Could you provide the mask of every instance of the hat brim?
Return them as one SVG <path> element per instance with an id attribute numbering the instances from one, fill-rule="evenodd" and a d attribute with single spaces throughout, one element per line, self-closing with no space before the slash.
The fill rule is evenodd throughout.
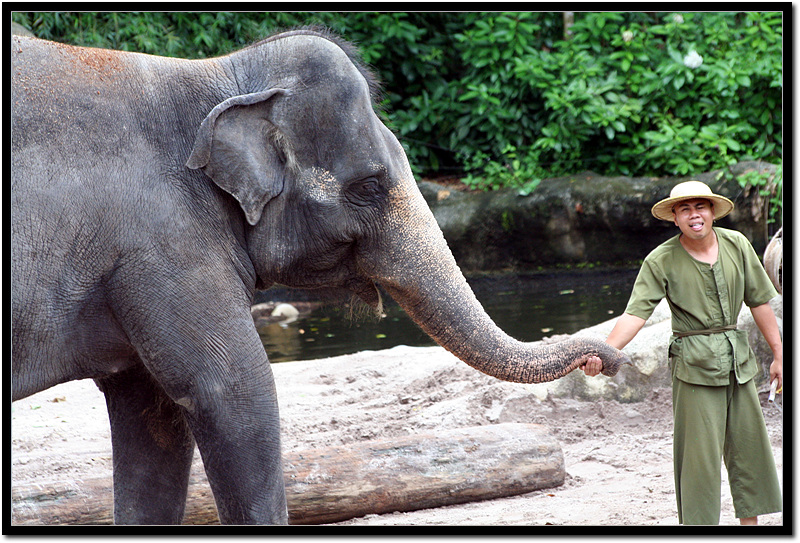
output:
<path id="1" fill-rule="evenodd" d="M 672 210 L 675 204 L 681 201 L 695 199 L 705 199 L 713 202 L 714 216 L 714 220 L 719 219 L 727 215 L 734 209 L 734 205 L 732 201 L 722 196 L 716 195 L 700 194 L 702 195 L 691 195 L 667 198 L 657 203 L 652 207 L 651 212 L 656 219 L 672 222 L 674 221 L 674 215 Z"/>

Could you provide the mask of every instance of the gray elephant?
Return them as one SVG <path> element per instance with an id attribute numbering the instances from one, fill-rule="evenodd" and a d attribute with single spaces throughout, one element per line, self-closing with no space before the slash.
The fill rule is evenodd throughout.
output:
<path id="1" fill-rule="evenodd" d="M 346 287 L 375 309 L 380 307 L 379 284 L 439 343 L 479 370 L 504 380 L 541 383 L 565 375 L 596 353 L 603 359 L 606 374 L 613 375 L 626 357 L 602 342 L 576 341 L 535 348 L 506 336 L 488 317 L 466 283 L 416 185 L 400 143 L 374 113 L 375 80 L 356 59 L 352 47 L 330 35 L 306 29 L 278 34 L 228 56 L 196 61 L 69 46 L 28 37 L 12 37 L 12 337 L 13 399 L 19 399 L 68 380 L 93 378 L 106 396 L 113 448 L 115 523 L 180 523 L 184 511 L 191 458 L 197 443 L 222 523 L 287 523 L 280 450 L 278 406 L 269 363 L 249 310 L 255 291 L 277 283 L 297 288 Z"/>

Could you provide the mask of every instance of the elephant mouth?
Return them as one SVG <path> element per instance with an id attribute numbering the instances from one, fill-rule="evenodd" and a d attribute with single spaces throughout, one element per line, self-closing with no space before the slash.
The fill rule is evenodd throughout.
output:
<path id="1" fill-rule="evenodd" d="M 376 283 L 368 279 L 358 279 L 352 281 L 347 284 L 347 289 L 354 293 L 358 298 L 369 306 L 379 317 L 382 313 L 382 299 Z"/>

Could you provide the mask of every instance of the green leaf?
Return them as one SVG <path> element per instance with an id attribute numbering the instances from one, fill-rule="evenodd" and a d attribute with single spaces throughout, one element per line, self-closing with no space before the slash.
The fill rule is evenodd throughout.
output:
<path id="1" fill-rule="evenodd" d="M 739 143 L 734 140 L 729 138 L 725 138 L 724 141 L 727 146 L 730 150 L 736 151 L 740 151 L 741 147 Z"/>

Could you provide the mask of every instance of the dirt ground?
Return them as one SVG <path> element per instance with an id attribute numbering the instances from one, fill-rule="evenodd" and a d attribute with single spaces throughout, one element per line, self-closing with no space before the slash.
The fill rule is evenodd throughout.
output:
<path id="1" fill-rule="evenodd" d="M 668 526 L 678 524 L 672 472 L 671 390 L 652 389 L 644 402 L 630 403 L 602 400 L 589 402 L 551 396 L 544 385 L 525 385 L 501 382 L 475 371 L 438 347 L 397 347 L 386 351 L 364 352 L 336 358 L 273 365 L 281 407 L 283 449 L 297 450 L 426 432 L 431 430 L 510 422 L 546 424 L 561 444 L 567 477 L 563 485 L 513 497 L 422 510 L 375 515 L 343 521 L 338 525 L 457 525 Z M 79 381 L 60 385 L 12 404 L 11 484 L 17 486 L 54 481 L 72 481 L 111 474 L 110 436 L 103 398 L 92 381 Z M 783 414 L 776 406 L 769 405 L 763 392 L 762 404 L 780 477 L 783 477 Z M 737 525 L 724 469 L 721 525 Z M 760 517 L 762 525 L 783 525 L 782 512 Z"/>

